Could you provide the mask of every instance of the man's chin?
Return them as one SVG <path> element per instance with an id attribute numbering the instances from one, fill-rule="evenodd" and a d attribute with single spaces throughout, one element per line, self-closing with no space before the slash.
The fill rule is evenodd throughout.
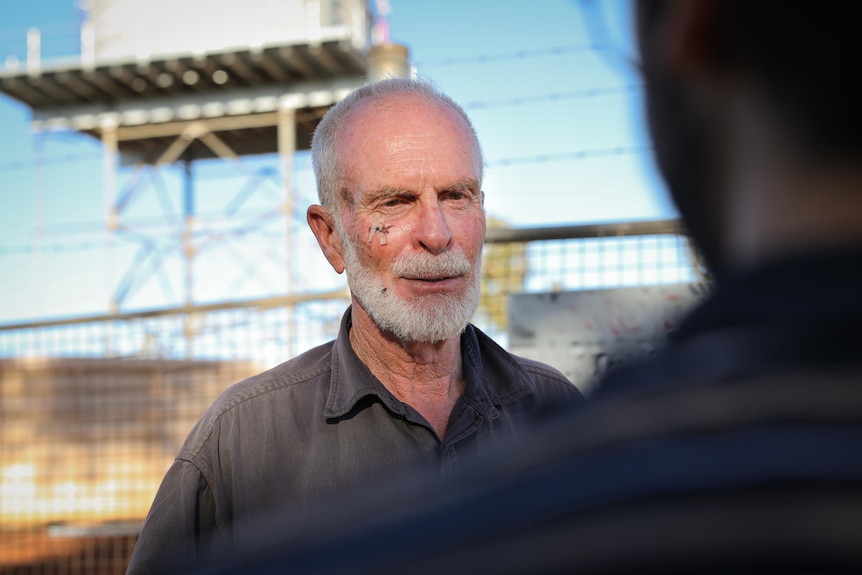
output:
<path id="1" fill-rule="evenodd" d="M 386 309 L 373 310 L 369 315 L 381 329 L 392 334 L 397 339 L 409 342 L 435 343 L 457 337 L 463 332 L 469 322 L 469 318 L 465 318 L 465 311 L 452 306 L 452 301 L 441 301 L 423 301 L 412 305 L 402 302 L 396 311 L 393 306 Z"/>
<path id="2" fill-rule="evenodd" d="M 461 333 L 467 328 L 467 323 L 456 329 L 427 329 L 431 326 L 423 326 L 424 329 L 416 331 L 405 331 L 400 333 L 391 332 L 396 338 L 402 341 L 412 343 L 435 344 L 451 340 L 455 338 L 460 338 Z"/>

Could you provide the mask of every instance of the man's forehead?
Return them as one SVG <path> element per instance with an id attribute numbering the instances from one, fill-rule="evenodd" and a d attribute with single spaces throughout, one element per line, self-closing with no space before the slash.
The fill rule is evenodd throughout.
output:
<path id="1" fill-rule="evenodd" d="M 460 113 L 445 102 L 409 94 L 396 94 L 363 101 L 346 121 L 337 144 L 340 187 L 349 189 L 352 195 L 379 189 L 401 189 L 407 191 L 418 191 L 422 189 L 445 189 L 450 185 L 468 180 L 480 182 L 482 177 L 482 155 L 474 133 L 469 124 Z"/>
<path id="2" fill-rule="evenodd" d="M 388 133 L 398 135 L 400 130 L 406 132 L 417 123 L 426 127 L 432 127 L 432 122 L 436 125 L 445 124 L 474 136 L 467 120 L 454 108 L 444 101 L 429 97 L 424 97 L 413 94 L 392 94 L 385 96 L 378 96 L 359 103 L 347 117 L 342 128 L 342 140 L 364 135 L 370 138 L 378 138 Z"/>
<path id="3" fill-rule="evenodd" d="M 395 154 L 403 150 L 426 147 L 432 150 L 444 145 L 461 149 L 468 153 L 480 155 L 479 145 L 470 127 L 459 114 L 447 106 L 431 104 L 430 106 L 406 106 L 402 108 L 383 108 L 356 112 L 345 126 L 338 143 L 342 161 L 347 165 L 354 155 Z"/>

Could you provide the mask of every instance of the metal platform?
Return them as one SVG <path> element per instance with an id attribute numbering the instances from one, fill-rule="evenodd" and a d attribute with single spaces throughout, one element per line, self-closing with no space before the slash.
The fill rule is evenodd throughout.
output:
<path id="1" fill-rule="evenodd" d="M 96 65 L 79 63 L 0 72 L 0 91 L 30 107 L 33 112 L 33 127 L 40 131 L 76 130 L 101 139 L 105 126 L 115 128 L 120 153 L 125 161 L 154 163 L 174 140 L 196 123 L 205 122 L 205 131 L 218 133 L 223 143 L 237 155 L 277 152 L 277 112 L 286 109 L 293 110 L 296 124 L 296 149 L 306 149 L 310 142 L 310 135 L 329 106 L 366 81 L 367 69 L 365 52 L 349 41 L 339 40 L 308 44 L 282 45 L 200 54 L 181 54 L 143 61 L 135 60 L 101 62 Z M 219 155 L 195 135 L 183 153 L 194 160 Z"/>

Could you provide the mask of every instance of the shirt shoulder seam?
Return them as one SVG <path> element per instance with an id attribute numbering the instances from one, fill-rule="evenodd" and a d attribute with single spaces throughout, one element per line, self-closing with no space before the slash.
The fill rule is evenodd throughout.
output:
<path id="1" fill-rule="evenodd" d="M 328 365 L 298 374 L 294 373 L 287 377 L 280 375 L 273 375 L 274 370 L 287 369 L 283 364 L 268 371 L 256 375 L 232 385 L 222 395 L 212 406 L 213 411 L 209 415 L 209 421 L 203 435 L 195 443 L 191 449 L 186 449 L 179 452 L 188 454 L 189 461 L 196 460 L 200 453 L 211 437 L 219 421 L 228 413 L 244 403 L 281 389 L 301 384 L 317 378 L 332 369 Z"/>

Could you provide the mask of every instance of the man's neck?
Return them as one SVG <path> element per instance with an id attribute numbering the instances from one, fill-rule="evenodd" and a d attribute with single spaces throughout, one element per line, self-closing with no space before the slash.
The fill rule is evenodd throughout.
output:
<path id="1" fill-rule="evenodd" d="M 396 398 L 412 407 L 426 419 L 440 438 L 444 437 L 452 409 L 463 392 L 464 380 L 459 337 L 435 343 L 401 341 L 388 332 L 381 330 L 359 305 L 354 304 L 351 330 L 349 335 L 351 346 L 358 357 Z"/>
<path id="2" fill-rule="evenodd" d="M 798 138 L 771 119 L 768 109 L 757 105 L 757 100 L 749 100 L 736 117 L 733 133 L 739 136 L 731 141 L 728 168 L 731 175 L 726 192 L 726 211 L 723 218 L 726 259 L 730 267 L 740 270 L 757 266 L 767 261 L 808 252 L 832 250 L 846 245 L 862 243 L 862 170 L 856 165 L 818 163 Z"/>
<path id="3" fill-rule="evenodd" d="M 862 174 L 846 172 L 837 169 L 805 170 L 796 165 L 773 169 L 737 187 L 730 205 L 729 229 L 726 235 L 729 259 L 736 268 L 742 269 L 756 266 L 766 261 L 799 253 L 833 250 L 847 245 L 862 244 Z"/>

